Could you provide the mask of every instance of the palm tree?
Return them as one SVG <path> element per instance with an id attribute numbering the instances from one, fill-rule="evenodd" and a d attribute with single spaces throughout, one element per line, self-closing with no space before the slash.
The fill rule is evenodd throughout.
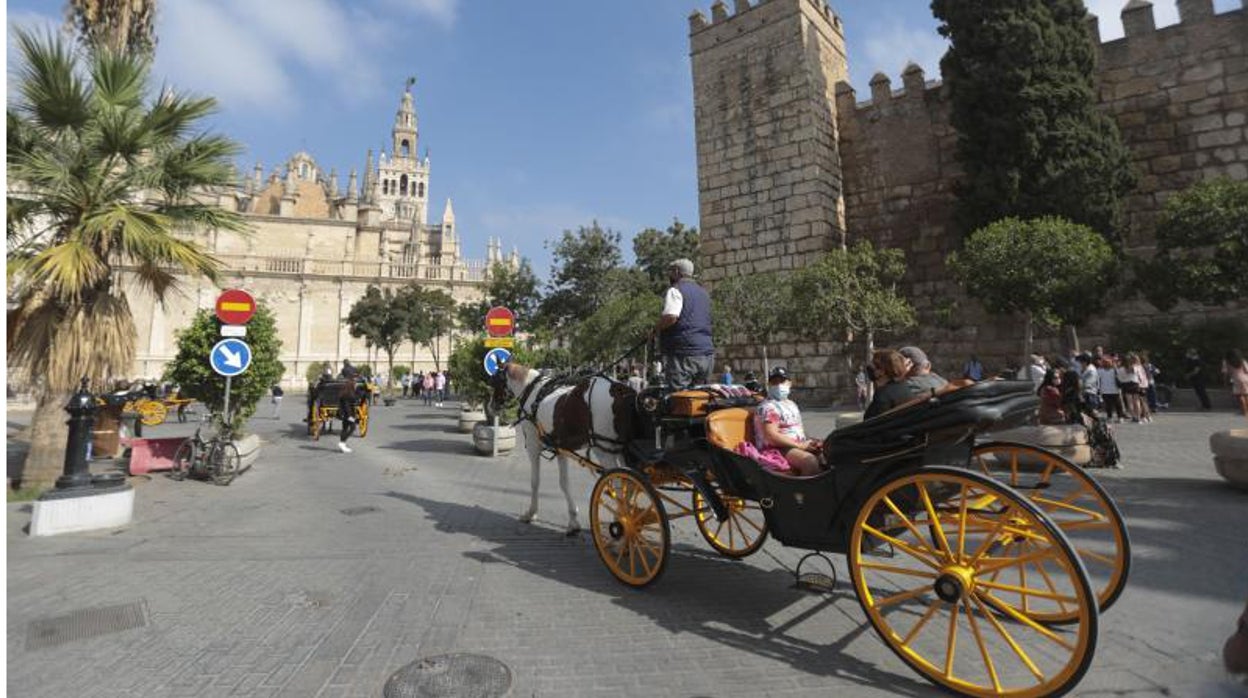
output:
<path id="1" fill-rule="evenodd" d="M 156 0 L 68 0 L 66 10 L 66 24 L 76 31 L 86 46 L 114 51 L 150 55 L 155 47 L 154 23 L 156 8 Z"/>
<path id="2" fill-rule="evenodd" d="M 199 130 L 199 122 L 216 107 L 213 99 L 186 97 L 168 89 L 149 95 L 150 60 L 141 54 L 127 54 L 103 48 L 77 54 L 59 39 L 16 33 L 20 54 L 18 97 L 7 108 L 7 198 L 9 363 L 35 378 L 37 404 L 31 431 L 31 451 L 21 479 L 38 484 L 50 482 L 60 473 L 65 441 L 63 403 L 83 375 L 97 382 L 131 372 L 137 334 L 119 273 L 124 268 L 131 282 L 162 300 L 177 284 L 177 274 L 215 278 L 220 262 L 180 233 L 206 229 L 245 231 L 241 216 L 195 200 L 207 188 L 231 183 L 230 159 L 239 149 L 230 139 Z"/>

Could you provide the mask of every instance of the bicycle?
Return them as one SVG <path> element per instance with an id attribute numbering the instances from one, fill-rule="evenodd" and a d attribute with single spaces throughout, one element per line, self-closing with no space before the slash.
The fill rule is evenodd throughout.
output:
<path id="1" fill-rule="evenodd" d="M 197 428 L 193 436 L 184 441 L 175 453 L 173 465 L 170 476 L 174 480 L 184 480 L 188 475 L 210 478 L 219 486 L 229 485 L 237 476 L 241 466 L 241 457 L 233 441 L 233 427 L 216 413 L 205 417 Z M 203 422 L 217 422 L 216 432 L 207 441 L 202 438 Z"/>

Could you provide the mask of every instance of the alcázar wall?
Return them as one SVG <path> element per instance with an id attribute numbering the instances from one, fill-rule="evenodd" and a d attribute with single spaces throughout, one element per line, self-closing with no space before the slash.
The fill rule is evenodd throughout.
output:
<path id="1" fill-rule="evenodd" d="M 709 285 L 728 275 L 802 266 L 828 248 L 863 238 L 905 250 L 908 268 L 905 293 L 919 312 L 920 326 L 906 333 L 905 341 L 927 347 L 940 371 L 955 372 L 971 351 L 1001 361 L 1019 356 L 1021 331 L 1015 320 L 988 317 L 948 276 L 944 261 L 960 242 L 947 228 L 954 206 L 953 184 L 960 175 L 946 91 L 914 64 L 905 68 L 898 91 L 887 76 L 877 73 L 870 82 L 870 100 L 861 101 L 848 82 L 842 23 L 823 0 L 737 0 L 731 17 L 722 1 L 713 4 L 710 22 L 697 12 L 690 19 L 699 169 L 703 276 Z M 1179 0 L 1180 24 L 1156 29 L 1151 3 L 1133 0 L 1122 13 L 1125 38 L 1101 43 L 1095 17 L 1087 25 L 1100 48 L 1097 75 L 1101 104 L 1114 117 L 1133 156 L 1139 182 L 1127 205 L 1127 251 L 1148 254 L 1156 216 L 1167 197 L 1201 179 L 1222 175 L 1248 181 L 1248 9 L 1215 14 L 1212 0 Z M 770 351 L 805 376 L 804 386 L 845 390 L 847 377 L 839 346 L 786 343 Z M 1117 303 L 1106 316 L 1120 320 L 1157 314 L 1143 301 Z M 731 346 L 723 359 L 737 365 L 762 364 L 755 347 Z M 1110 324 L 1095 322 L 1083 330 L 1087 340 L 1104 340 Z M 1059 337 L 1040 334 L 1042 351 L 1062 350 Z M 1248 304 L 1222 309 L 1248 317 Z"/>

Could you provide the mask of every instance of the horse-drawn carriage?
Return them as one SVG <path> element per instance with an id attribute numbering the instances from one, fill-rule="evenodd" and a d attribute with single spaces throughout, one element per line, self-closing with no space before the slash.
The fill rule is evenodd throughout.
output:
<path id="1" fill-rule="evenodd" d="M 362 384 L 352 380 L 322 380 L 310 391 L 307 416 L 308 433 L 314 441 L 319 440 L 320 433 L 333 433 L 333 420 L 341 418 L 339 411 L 340 400 L 344 390 L 350 389 L 355 391 L 356 416 L 358 425 L 358 436 L 362 438 L 367 435 L 369 418 L 369 402 L 367 390 Z"/>
<path id="2" fill-rule="evenodd" d="M 1056 695 L 1072 689 L 1090 666 L 1096 643 L 1099 612 L 1113 604 L 1125 585 L 1130 562 L 1129 539 L 1118 510 L 1102 488 L 1077 466 L 1048 451 L 1023 444 L 975 441 L 978 434 L 1019 424 L 1034 412 L 1037 402 L 1030 383 L 986 382 L 923 397 L 865 422 L 834 431 L 825 441 L 829 469 L 813 477 L 782 476 L 735 452 L 737 444 L 748 437 L 753 409 L 705 404 L 704 411 L 673 408 L 671 396 L 642 395 L 635 403 L 644 428 L 627 439 L 590 438 L 584 452 L 559 447 L 540 425 L 533 430 L 546 448 L 596 471 L 598 477 L 591 496 L 590 529 L 599 558 L 617 580 L 637 588 L 658 581 L 669 561 L 672 519 L 692 517 L 703 537 L 718 553 L 739 559 L 758 551 L 769 536 L 785 545 L 812 551 L 802 562 L 826 552 L 845 554 L 858 601 L 881 638 L 901 659 L 933 683 L 964 695 Z M 618 467 L 605 467 L 593 458 L 595 442 L 610 445 Z M 542 392 L 512 377 L 511 391 L 532 399 Z M 541 407 L 520 405 L 522 414 L 541 422 Z M 612 423 L 591 415 L 588 424 Z M 589 403 L 595 392 L 581 390 Z"/>

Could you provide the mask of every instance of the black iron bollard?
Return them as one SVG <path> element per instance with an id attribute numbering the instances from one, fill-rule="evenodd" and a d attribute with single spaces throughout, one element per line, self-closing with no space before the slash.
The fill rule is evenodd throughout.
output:
<path id="1" fill-rule="evenodd" d="M 96 406 L 95 398 L 87 389 L 88 379 L 84 377 L 79 391 L 71 397 L 65 409 L 71 415 L 68 424 L 69 428 L 63 475 L 55 481 L 57 490 L 92 488 L 92 479 L 87 461 L 87 448 L 90 440 Z"/>

